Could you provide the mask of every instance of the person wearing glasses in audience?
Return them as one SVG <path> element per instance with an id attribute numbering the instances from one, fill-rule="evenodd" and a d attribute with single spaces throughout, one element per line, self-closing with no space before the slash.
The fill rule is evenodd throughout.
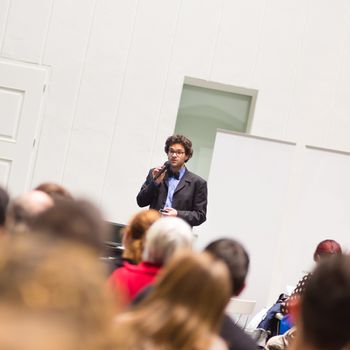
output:
<path id="1" fill-rule="evenodd" d="M 148 206 L 152 209 L 159 210 L 163 216 L 176 216 L 185 220 L 192 226 L 197 226 L 201 224 L 206 220 L 207 200 L 207 182 L 199 176 L 191 172 L 186 168 L 185 164 L 193 155 L 192 143 L 189 139 L 182 135 L 174 135 L 167 138 L 164 149 L 169 161 L 162 166 L 156 167 L 150 170 L 146 179 L 137 196 L 137 202 L 140 207 Z"/>

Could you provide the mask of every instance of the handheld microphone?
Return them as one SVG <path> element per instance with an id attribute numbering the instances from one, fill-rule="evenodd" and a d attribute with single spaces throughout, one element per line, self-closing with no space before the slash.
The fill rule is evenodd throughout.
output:
<path id="1" fill-rule="evenodd" d="M 170 167 L 170 162 L 168 161 L 166 161 L 163 165 L 158 173 L 157 173 L 153 179 L 154 181 L 158 179 L 167 169 L 168 171 L 169 165 Z"/>

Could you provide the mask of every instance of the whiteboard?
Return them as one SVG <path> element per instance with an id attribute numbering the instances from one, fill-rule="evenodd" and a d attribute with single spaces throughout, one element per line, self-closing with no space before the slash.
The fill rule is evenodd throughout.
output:
<path id="1" fill-rule="evenodd" d="M 225 131 L 217 131 L 210 173 L 208 183 L 208 209 L 207 222 L 202 228 L 197 240 L 197 247 L 201 249 L 210 242 L 220 237 L 230 237 L 239 240 L 249 252 L 251 260 L 251 265 L 246 288 L 242 295 L 245 298 L 257 300 L 256 312 L 265 306 L 270 292 L 269 287 L 272 283 L 272 277 L 277 258 L 276 254 L 280 241 L 279 235 L 284 221 L 284 211 L 287 205 L 289 179 L 291 172 L 295 150 L 295 144 Z"/>

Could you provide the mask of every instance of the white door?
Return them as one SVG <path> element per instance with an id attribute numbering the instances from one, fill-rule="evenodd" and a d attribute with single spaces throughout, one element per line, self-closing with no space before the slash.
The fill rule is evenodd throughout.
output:
<path id="1" fill-rule="evenodd" d="M 28 184 L 30 179 L 32 162 L 34 159 L 34 150 L 35 138 L 38 131 L 40 112 L 43 102 L 44 90 L 47 74 L 47 69 L 43 67 L 22 63 L 12 62 L 8 60 L 0 60 L 0 185 L 8 189 L 11 195 L 17 195 L 28 189 Z"/>

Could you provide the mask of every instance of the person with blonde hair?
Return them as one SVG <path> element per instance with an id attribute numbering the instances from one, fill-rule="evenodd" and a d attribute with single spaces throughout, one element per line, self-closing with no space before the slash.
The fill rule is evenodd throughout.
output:
<path id="1" fill-rule="evenodd" d="M 135 215 L 131 219 L 127 226 L 123 230 L 122 240 L 124 249 L 122 256 L 123 261 L 126 261 L 130 263 L 136 264 L 140 263 L 142 259 L 142 255 L 144 247 L 145 235 L 150 226 L 162 216 L 157 210 L 149 209 L 151 210 L 144 210 L 140 211 Z"/>
<path id="2" fill-rule="evenodd" d="M 193 254 L 189 253 L 180 254 L 172 259 L 160 274 L 153 291 L 139 304 L 133 309 L 117 317 L 117 323 L 118 333 L 116 337 L 118 349 L 139 350 L 157 349 L 178 350 L 190 350 L 227 349 L 226 344 L 216 335 L 226 306 L 231 294 L 231 287 L 228 270 L 224 263 L 214 258 L 208 253 Z"/>

